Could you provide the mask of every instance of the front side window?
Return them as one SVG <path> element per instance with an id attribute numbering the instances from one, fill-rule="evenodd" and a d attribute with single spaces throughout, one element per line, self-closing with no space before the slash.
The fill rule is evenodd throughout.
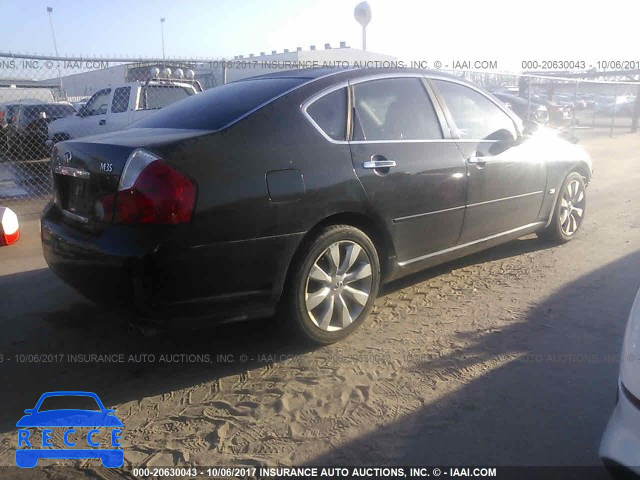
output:
<path id="1" fill-rule="evenodd" d="M 113 99 L 111 110 L 112 113 L 119 113 L 126 112 L 128 109 L 130 97 L 131 87 L 127 86 L 128 87 L 120 87 L 115 89 Z"/>
<path id="2" fill-rule="evenodd" d="M 465 139 L 488 139 L 500 131 L 507 131 L 516 140 L 517 134 L 513 120 L 494 103 L 482 94 L 466 86 L 447 81 L 433 80 L 452 116 L 460 138 Z"/>
<path id="3" fill-rule="evenodd" d="M 355 117 L 354 122 L 354 140 L 377 141 L 443 139 L 441 127 L 435 109 L 420 78 L 392 78 L 372 81 L 356 84 L 354 88 Z"/>
<path id="4" fill-rule="evenodd" d="M 84 109 L 84 115 L 89 116 L 98 115 L 107 113 L 107 109 L 111 92 L 111 89 L 106 89 L 98 92 L 88 101 Z"/>
<path id="5" fill-rule="evenodd" d="M 306 110 L 309 115 L 323 132 L 329 137 L 334 140 L 346 140 L 346 134 L 347 110 L 348 97 L 346 88 L 341 88 L 322 97 L 310 105 Z"/>

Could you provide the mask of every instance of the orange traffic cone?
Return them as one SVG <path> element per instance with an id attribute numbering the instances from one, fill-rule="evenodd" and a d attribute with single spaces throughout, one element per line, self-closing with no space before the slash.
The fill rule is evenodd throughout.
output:
<path id="1" fill-rule="evenodd" d="M 16 214 L 11 209 L 4 207 L 0 207 L 0 246 L 9 245 L 16 242 L 20 236 L 18 219 Z"/>

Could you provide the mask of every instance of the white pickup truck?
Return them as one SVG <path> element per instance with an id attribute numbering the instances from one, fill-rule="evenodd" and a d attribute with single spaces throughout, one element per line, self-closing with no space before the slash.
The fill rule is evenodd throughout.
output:
<path id="1" fill-rule="evenodd" d="M 48 138 L 47 145 L 52 146 L 58 142 L 74 138 L 119 130 L 165 106 L 202 91 L 200 84 L 196 81 L 184 80 L 152 79 L 145 82 L 134 82 L 109 87 L 97 91 L 78 112 L 77 115 L 63 118 L 51 122 L 48 126 Z"/>

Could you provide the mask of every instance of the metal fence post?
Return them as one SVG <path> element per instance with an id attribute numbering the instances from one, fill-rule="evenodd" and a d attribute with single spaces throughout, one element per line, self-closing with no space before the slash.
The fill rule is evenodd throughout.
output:
<path id="1" fill-rule="evenodd" d="M 575 126 L 576 120 L 577 104 L 578 90 L 579 86 L 579 82 L 576 80 L 574 92 L 573 105 L 573 112 L 571 124 L 571 133 L 572 137 L 575 137 Z"/>
<path id="2" fill-rule="evenodd" d="M 618 93 L 618 87 L 616 84 L 614 92 L 614 101 L 612 110 L 612 114 L 610 130 L 610 138 L 613 137 L 613 132 L 615 124 L 616 114 L 617 101 Z"/>
<path id="3" fill-rule="evenodd" d="M 631 132 L 635 133 L 638 129 L 638 120 L 640 116 L 640 84 L 637 85 L 636 92 L 636 98 L 634 104 L 634 110 L 632 119 Z"/>
<path id="4" fill-rule="evenodd" d="M 527 116 L 526 120 L 529 121 L 530 117 L 531 103 L 531 98 L 532 82 L 532 78 L 530 75 L 528 78 L 528 93 L 527 112 Z"/>

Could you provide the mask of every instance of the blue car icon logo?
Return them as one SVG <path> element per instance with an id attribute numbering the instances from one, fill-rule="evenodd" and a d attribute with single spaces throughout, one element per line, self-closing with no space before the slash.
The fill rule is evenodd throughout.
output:
<path id="1" fill-rule="evenodd" d="M 31 468 L 36 466 L 39 459 L 100 459 L 104 467 L 117 468 L 124 464 L 124 451 L 120 447 L 120 437 L 123 424 L 115 415 L 115 410 L 106 409 L 97 395 L 91 392 L 71 391 L 45 392 L 40 398 L 34 408 L 25 410 L 25 415 L 17 422 L 18 432 L 18 448 L 15 455 L 16 466 L 23 468 Z M 43 407 L 43 403 L 51 404 L 53 399 L 58 403 L 77 399 L 83 397 L 82 401 L 91 403 L 92 409 L 76 408 L 68 409 L 64 408 L 50 409 Z M 37 441 L 30 428 L 41 428 L 41 442 Z M 53 445 L 53 436 L 62 437 L 62 445 Z M 78 430 L 87 430 L 85 436 Z"/>

